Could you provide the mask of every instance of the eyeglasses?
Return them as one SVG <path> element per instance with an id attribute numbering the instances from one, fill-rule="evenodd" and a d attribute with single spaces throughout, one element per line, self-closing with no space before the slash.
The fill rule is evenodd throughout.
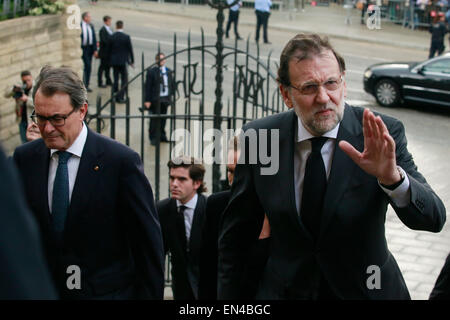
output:
<path id="1" fill-rule="evenodd" d="M 328 91 L 333 91 L 337 90 L 340 86 L 343 80 L 343 76 L 342 75 L 337 79 L 330 79 L 324 82 L 320 83 L 307 83 L 303 85 L 303 86 L 299 88 L 292 85 L 288 85 L 291 87 L 297 90 L 303 95 L 314 95 L 318 93 L 320 85 L 321 86 L 322 86 Z"/>
<path id="2" fill-rule="evenodd" d="M 34 123 L 35 123 L 39 126 L 44 126 L 48 120 L 54 127 L 60 127 L 65 125 L 66 120 L 71 114 L 77 110 L 78 109 L 73 109 L 71 112 L 66 115 L 55 115 L 50 117 L 46 117 L 44 116 L 35 114 L 35 110 L 30 117 Z"/>

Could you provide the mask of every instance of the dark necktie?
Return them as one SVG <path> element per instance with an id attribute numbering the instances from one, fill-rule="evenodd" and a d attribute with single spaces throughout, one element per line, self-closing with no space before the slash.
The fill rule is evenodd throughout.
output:
<path id="1" fill-rule="evenodd" d="M 56 173 L 53 187 L 52 206 L 52 214 L 53 224 L 54 230 L 58 233 L 62 233 L 64 230 L 64 226 L 69 206 L 69 183 L 68 170 L 67 163 L 72 154 L 68 152 L 64 151 L 58 151 L 58 165 Z"/>
<path id="2" fill-rule="evenodd" d="M 326 172 L 321 152 L 322 147 L 327 140 L 325 137 L 319 137 L 310 139 L 312 146 L 312 151 L 307 160 L 304 178 L 303 191 L 300 215 L 303 222 L 313 236 L 316 241 L 320 228 L 320 223 L 322 215 L 323 202 L 327 183 Z"/>

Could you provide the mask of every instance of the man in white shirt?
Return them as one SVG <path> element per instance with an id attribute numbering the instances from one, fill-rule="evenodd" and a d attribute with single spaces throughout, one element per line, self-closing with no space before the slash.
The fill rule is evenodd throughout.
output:
<path id="1" fill-rule="evenodd" d="M 270 14 L 270 8 L 272 4 L 271 0 L 255 0 L 255 12 L 257 20 L 256 28 L 255 41 L 258 42 L 259 40 L 259 36 L 261 27 L 263 27 L 263 39 L 265 44 L 271 44 L 271 43 L 268 39 L 268 34 L 267 29 L 268 25 L 268 21 Z"/>
<path id="2" fill-rule="evenodd" d="M 229 8 L 229 15 L 227 24 L 226 29 L 226 38 L 229 38 L 229 32 L 232 22 L 234 25 L 234 32 L 237 39 L 240 40 L 242 39 L 239 34 L 238 31 L 238 23 L 239 15 L 240 11 L 239 10 L 242 5 L 242 1 L 238 1 L 238 2 Z M 227 0 L 227 4 L 229 5 L 233 4 L 236 0 Z"/>
<path id="3" fill-rule="evenodd" d="M 90 77 L 91 73 L 92 57 L 97 58 L 97 45 L 95 32 L 93 24 L 91 24 L 91 16 L 89 12 L 85 12 L 82 14 L 81 31 L 81 37 L 82 59 L 84 64 L 83 81 L 88 92 L 93 92 L 89 87 Z"/>
<path id="4" fill-rule="evenodd" d="M 14 160 L 19 169 L 28 203 L 38 222 L 42 235 L 47 261 L 60 297 L 66 299 L 162 299 L 164 287 L 163 248 L 161 231 L 150 185 L 143 171 L 142 163 L 138 154 L 124 145 L 91 131 L 84 122 L 88 107 L 86 90 L 83 83 L 74 71 L 66 67 L 58 68 L 44 67 L 41 71 L 33 93 L 35 109 L 32 119 L 38 126 L 42 137 L 17 148 L 14 153 Z"/>
<path id="5" fill-rule="evenodd" d="M 241 142 L 247 156 L 253 147 L 269 141 L 267 135 L 276 129 L 280 138 L 269 149 L 279 154 L 279 170 L 274 174 L 264 174 L 265 159 L 258 160 L 256 164 L 249 164 L 243 159 L 239 159 L 235 172 L 231 198 L 222 220 L 223 226 L 219 242 L 219 270 L 218 291 L 220 299 L 238 299 L 242 291 L 239 280 L 250 248 L 266 214 L 271 228 L 271 244 L 268 261 L 257 294 L 258 299 L 411 299 L 399 267 L 387 246 L 384 226 L 388 203 L 392 206 L 401 221 L 411 229 L 439 232 L 445 223 L 446 211 L 442 202 L 419 172 L 408 149 L 403 125 L 400 121 L 384 115 L 376 115 L 367 109 L 349 106 L 344 101 L 346 91 L 344 59 L 334 50 L 327 39 L 315 34 L 299 34 L 288 42 L 281 54 L 277 80 L 285 103 L 292 110 L 254 121 L 243 127 L 244 137 L 260 136 L 259 141 Z"/>
<path id="6" fill-rule="evenodd" d="M 199 160 L 192 157 L 178 157 L 168 162 L 170 182 L 170 187 L 171 197 L 157 202 L 157 208 L 160 219 L 164 242 L 164 249 L 166 253 L 170 252 L 171 256 L 171 263 L 172 285 L 173 295 L 175 300 L 191 300 L 198 299 L 198 292 L 200 253 L 202 233 L 205 217 L 206 197 L 201 194 L 207 191 L 203 179 L 204 179 L 205 169 Z"/>

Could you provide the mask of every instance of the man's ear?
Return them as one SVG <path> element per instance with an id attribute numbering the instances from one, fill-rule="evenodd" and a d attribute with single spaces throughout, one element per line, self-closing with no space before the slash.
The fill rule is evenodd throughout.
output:
<path id="1" fill-rule="evenodd" d="M 280 83 L 279 88 L 281 93 L 284 101 L 286 105 L 290 110 L 293 106 L 290 95 L 289 89 L 288 87 L 281 84 Z"/>
<path id="2" fill-rule="evenodd" d="M 87 113 L 88 108 L 88 104 L 85 102 L 80 108 L 80 120 L 83 121 L 84 121 L 85 118 Z"/>
<path id="3" fill-rule="evenodd" d="M 347 88 L 345 78 L 345 70 L 342 74 L 343 79 L 344 93 L 344 97 L 347 97 Z"/>
<path id="4" fill-rule="evenodd" d="M 202 181 L 196 180 L 194 180 L 193 183 L 194 189 L 197 191 L 200 187 L 202 183 Z"/>

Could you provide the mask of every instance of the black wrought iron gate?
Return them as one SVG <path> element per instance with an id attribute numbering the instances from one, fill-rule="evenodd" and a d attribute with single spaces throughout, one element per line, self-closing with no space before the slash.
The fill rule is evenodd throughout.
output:
<path id="1" fill-rule="evenodd" d="M 95 112 L 91 108 L 87 120 L 88 124 L 99 132 L 124 143 L 140 153 L 146 174 L 152 185 L 156 200 L 169 196 L 168 174 L 167 163 L 170 157 L 182 154 L 202 158 L 206 169 L 206 186 L 214 193 L 229 186 L 220 176 L 226 177 L 226 157 L 222 151 L 228 140 L 248 121 L 282 111 L 285 107 L 279 92 L 275 74 L 278 66 L 271 59 L 270 53 L 265 62 L 261 60 L 259 46 L 256 46 L 256 55 L 250 54 L 250 38 L 240 48 L 236 39 L 233 47 L 224 45 L 223 34 L 224 9 L 228 7 L 224 0 L 209 4 L 218 9 L 217 19 L 218 23 L 216 44 L 206 44 L 203 28 L 199 45 L 192 45 L 190 31 L 187 37 L 187 45 L 182 49 L 177 43 L 177 35 L 173 34 L 173 53 L 165 54 L 168 67 L 172 70 L 174 85 L 176 89 L 172 94 L 173 104 L 166 115 L 161 113 L 159 102 L 152 106 L 153 114 L 144 109 L 146 73 L 152 68 L 157 66 L 156 62 L 148 64 L 145 60 L 142 52 L 140 73 L 131 78 L 125 86 L 125 104 L 117 104 L 112 87 L 108 100 L 103 102 L 101 96 L 97 97 Z M 172 143 L 161 143 L 158 129 L 156 146 L 151 145 L 148 137 L 149 121 L 151 119 L 167 119 L 166 130 L 171 136 Z M 159 43 L 155 53 L 161 52 Z M 170 284 L 170 274 L 168 280 L 166 284 Z"/>

